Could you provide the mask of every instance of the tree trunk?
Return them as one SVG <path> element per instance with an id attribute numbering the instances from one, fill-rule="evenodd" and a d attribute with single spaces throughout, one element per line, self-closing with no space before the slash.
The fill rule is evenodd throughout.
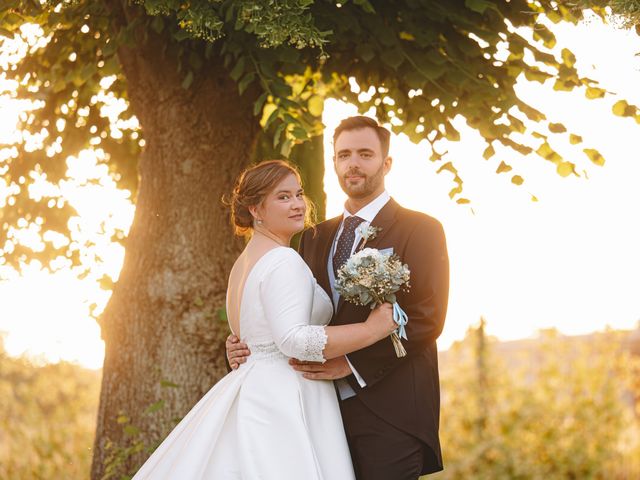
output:
<path id="1" fill-rule="evenodd" d="M 188 91 L 181 87 L 184 73 L 179 74 L 162 38 L 150 35 L 147 43 L 118 51 L 128 81 L 131 106 L 140 122 L 147 143 L 139 164 L 140 183 L 134 220 L 127 240 L 125 261 L 118 281 L 101 320 L 102 336 L 106 344 L 102 386 L 91 476 L 94 480 L 134 473 L 156 445 L 216 381 L 226 374 L 223 342 L 229 331 L 223 311 L 228 272 L 245 243 L 232 235 L 228 210 L 221 202 L 221 196 L 230 194 L 235 177 L 251 160 L 259 125 L 252 113 L 254 96 L 249 91 L 242 97 L 217 58 L 212 59 Z"/>

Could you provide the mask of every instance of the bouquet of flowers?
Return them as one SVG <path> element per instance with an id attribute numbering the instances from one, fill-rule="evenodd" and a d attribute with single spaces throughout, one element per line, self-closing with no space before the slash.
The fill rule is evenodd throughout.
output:
<path id="1" fill-rule="evenodd" d="M 390 335 L 398 358 L 406 355 L 406 351 L 399 338 L 407 339 L 405 328 L 408 318 L 405 312 L 401 309 L 396 300 L 396 293 L 400 290 L 408 291 L 409 285 L 410 272 L 407 265 L 402 263 L 397 255 L 389 253 L 384 253 L 374 248 L 365 248 L 352 255 L 338 271 L 335 287 L 345 300 L 357 305 L 368 306 L 372 309 L 386 302 L 393 303 L 393 319 L 399 327 Z"/>

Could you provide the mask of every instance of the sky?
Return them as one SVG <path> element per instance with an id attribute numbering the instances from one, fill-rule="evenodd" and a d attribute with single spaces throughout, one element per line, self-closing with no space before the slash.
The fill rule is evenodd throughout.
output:
<path id="1" fill-rule="evenodd" d="M 613 117 L 610 106 L 621 97 L 640 105 L 640 38 L 633 33 L 616 29 L 593 19 L 578 26 L 554 25 L 559 45 L 569 47 L 578 57 L 577 67 L 582 74 L 595 79 L 612 94 L 604 99 L 587 101 L 581 92 L 553 92 L 551 85 L 523 82 L 517 87 L 520 96 L 585 139 L 585 147 L 597 148 L 607 160 L 604 167 L 594 166 L 575 146 L 558 149 L 589 178 L 559 177 L 554 165 L 537 157 L 519 157 L 498 148 L 496 158 L 486 161 L 481 157 L 485 146 L 478 134 L 466 126 L 462 118 L 453 122 L 462 133 L 461 142 L 447 144 L 447 160 L 453 160 L 464 181 L 464 197 L 471 199 L 471 205 L 458 205 L 447 197 L 453 185 L 451 173 L 436 174 L 438 165 L 429 161 L 430 151 L 426 144 L 414 145 L 405 136 L 392 137 L 393 168 L 386 180 L 387 190 L 402 206 L 427 213 L 442 221 L 447 238 L 451 267 L 451 286 L 447 321 L 438 343 L 442 350 L 463 337 L 467 329 L 485 316 L 488 333 L 504 340 L 535 336 L 539 329 L 556 328 L 564 334 L 582 334 L 607 328 L 634 329 L 640 319 L 640 168 L 640 127 L 632 119 Z M 95 303 L 101 311 L 109 296 L 92 281 L 79 281 L 71 271 L 61 271 L 51 276 L 34 267 L 0 285 L 0 332 L 4 332 L 5 349 L 12 355 L 27 354 L 38 361 L 73 360 L 93 369 L 101 367 L 104 351 L 97 323 L 87 313 L 89 304 Z M 116 224 L 129 225 L 134 211 L 126 195 L 115 191 L 114 183 L 104 180 L 90 188 L 71 188 L 68 193 L 83 210 L 83 220 L 90 231 L 109 215 L 104 205 L 117 205 Z M 345 201 L 332 169 L 331 157 L 326 157 L 327 216 L 340 215 Z M 331 133 L 343 117 L 357 113 L 356 107 L 331 100 L 325 104 L 324 124 Z M 14 135 L 17 104 L 0 99 L 0 142 Z M 123 259 L 122 247 L 103 242 L 97 247 L 108 262 L 107 273 L 115 278 Z M 96 161 L 69 158 L 68 166 L 77 176 L 102 176 Z M 526 180 L 522 187 L 511 184 L 511 175 L 494 173 L 502 159 Z M 325 151 L 332 152 L 331 135 L 325 135 Z M 0 184 L 0 207 L 5 204 Z"/>

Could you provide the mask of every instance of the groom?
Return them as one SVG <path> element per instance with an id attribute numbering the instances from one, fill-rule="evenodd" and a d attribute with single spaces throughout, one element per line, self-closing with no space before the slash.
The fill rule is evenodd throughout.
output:
<path id="1" fill-rule="evenodd" d="M 393 163 L 389 154 L 390 132 L 369 117 L 355 116 L 343 120 L 334 132 L 334 167 L 342 189 L 348 196 L 343 215 L 326 221 L 304 232 L 300 245 L 300 253 L 318 281 L 334 302 L 333 326 L 365 321 L 371 309 L 345 302 L 334 288 L 337 269 L 363 244 L 358 225 L 378 227 L 377 235 L 365 243 L 367 247 L 395 253 L 411 270 L 410 291 L 397 293 L 398 302 L 410 318 L 406 328 L 408 340 L 402 340 L 408 355 L 398 359 L 390 338 L 348 355 L 327 361 L 323 364 L 290 360 L 293 367 L 309 379 L 334 380 L 338 392 L 343 421 L 356 474 L 358 480 L 415 480 L 421 475 L 443 470 L 438 431 L 440 398 L 436 340 L 442 330 L 447 308 L 449 275 L 448 258 L 444 233 L 441 224 L 430 216 L 403 208 L 391 198 L 385 189 L 384 180 Z M 248 350 L 236 337 L 228 337 L 227 346 L 228 363 L 235 367 L 245 361 Z"/>

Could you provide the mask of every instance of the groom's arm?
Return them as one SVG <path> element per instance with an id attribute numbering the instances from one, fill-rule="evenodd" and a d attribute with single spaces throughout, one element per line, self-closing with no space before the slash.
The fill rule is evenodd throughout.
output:
<path id="1" fill-rule="evenodd" d="M 402 340 L 408 357 L 421 354 L 433 345 L 443 329 L 447 308 L 449 285 L 449 263 L 444 232 L 440 223 L 436 219 L 418 213 L 414 220 L 416 225 L 409 237 L 404 252 L 397 252 L 402 262 L 408 264 L 410 271 L 410 292 L 398 294 L 398 302 L 408 316 L 408 323 L 406 329 L 408 340 Z M 404 359 L 396 356 L 391 340 L 386 338 L 371 346 L 348 355 L 348 359 L 369 387 L 383 378 Z"/>

